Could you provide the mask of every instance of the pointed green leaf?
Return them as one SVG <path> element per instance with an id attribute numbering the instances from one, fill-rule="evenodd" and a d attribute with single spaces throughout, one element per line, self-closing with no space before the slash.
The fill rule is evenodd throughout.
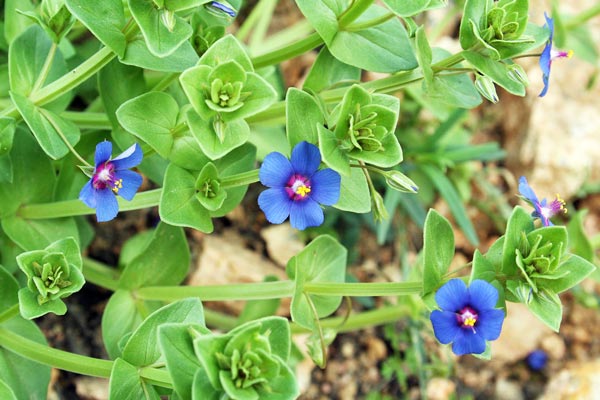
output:
<path id="1" fill-rule="evenodd" d="M 454 236 L 452 228 L 448 221 L 434 209 L 430 209 L 427 215 L 424 228 L 423 263 L 424 267 L 423 278 L 423 292 L 426 294 L 434 291 L 439 287 L 442 282 L 443 277 L 447 272 L 454 255 L 455 250 L 454 245 Z"/>
<path id="2" fill-rule="evenodd" d="M 140 378 L 139 369 L 119 357 L 114 362 L 110 377 L 109 398 L 113 399 L 132 400 L 160 400 L 160 396 L 154 387 Z"/>
<path id="3" fill-rule="evenodd" d="M 371 211 L 371 197 L 365 173 L 361 168 L 351 168 L 350 175 L 348 176 L 341 175 L 341 184 L 339 201 L 333 206 L 337 209 L 356 213 L 366 213 Z"/>
<path id="4" fill-rule="evenodd" d="M 317 126 L 324 124 L 324 120 L 323 111 L 313 96 L 301 90 L 292 87 L 288 91 L 286 97 L 286 131 L 289 143 L 292 148 L 297 144 L 303 141 L 306 141 L 313 144 L 318 143 L 318 130 Z"/>

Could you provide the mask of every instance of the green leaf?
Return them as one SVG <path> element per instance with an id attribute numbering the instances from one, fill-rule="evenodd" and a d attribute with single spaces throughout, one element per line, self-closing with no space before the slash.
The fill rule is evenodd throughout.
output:
<path id="1" fill-rule="evenodd" d="M 203 54 L 198 63 L 200 65 L 205 65 L 211 67 L 215 67 L 223 63 L 230 61 L 235 61 L 242 66 L 243 69 L 251 73 L 254 70 L 252 62 L 246 53 L 241 43 L 233 35 L 227 35 L 217 41 Z"/>
<path id="2" fill-rule="evenodd" d="M 34 23 L 31 20 L 19 12 L 29 12 L 35 10 L 35 4 L 30 0 L 6 0 L 4 6 L 4 28 L 2 33 L 5 37 L 9 45 L 30 26 Z"/>
<path id="3" fill-rule="evenodd" d="M 17 93 L 11 92 L 11 98 L 25 121 L 33 133 L 43 150 L 53 159 L 59 159 L 65 156 L 69 151 L 69 149 L 60 137 L 65 137 L 72 147 L 79 141 L 80 135 L 79 128 L 73 123 L 60 117 L 51 111 L 38 107 L 27 98 Z"/>
<path id="4" fill-rule="evenodd" d="M 568 237 L 568 248 L 570 252 L 575 254 L 590 262 L 594 262 L 594 249 L 583 227 L 583 221 L 588 210 L 580 210 L 573 216 L 567 225 Z"/>
<path id="5" fill-rule="evenodd" d="M 19 289 L 19 286 L 15 278 L 0 264 L 0 310 L 6 310 L 18 303 L 18 298 L 17 293 Z"/>
<path id="6" fill-rule="evenodd" d="M 431 48 L 422 25 L 417 30 L 415 36 L 415 43 L 417 52 L 416 54 L 419 65 L 423 71 L 424 81 L 425 85 L 431 85 L 433 78 L 433 71 L 431 67 L 433 57 Z"/>
<path id="7" fill-rule="evenodd" d="M 129 338 L 122 352 L 122 358 L 126 361 L 138 367 L 148 366 L 156 362 L 161 355 L 158 345 L 158 330 L 160 326 L 166 323 L 191 323 L 204 325 L 204 316 L 201 301 L 195 298 L 191 298 L 175 302 L 161 308 L 148 316 Z"/>
<path id="8" fill-rule="evenodd" d="M 215 389 L 212 385 L 205 371 L 201 369 L 198 369 L 193 379 L 192 390 L 192 400 L 217 400 L 221 399 L 222 391 Z"/>
<path id="9" fill-rule="evenodd" d="M 424 267 L 423 278 L 423 293 L 426 294 L 435 291 L 441 284 L 444 276 L 447 272 L 454 255 L 455 250 L 454 245 L 454 236 L 452 228 L 448 221 L 434 209 L 430 209 L 426 217 L 423 238 L 423 263 Z"/>
<path id="10" fill-rule="evenodd" d="M 523 84 L 512 79 L 509 74 L 509 70 L 507 65 L 501 61 L 496 61 L 475 52 L 466 51 L 462 53 L 464 57 L 472 66 L 485 75 L 489 77 L 496 83 L 504 88 L 509 92 L 516 95 L 523 96 L 525 95 L 525 88 Z"/>
<path id="11" fill-rule="evenodd" d="M 303 141 L 315 144 L 318 143 L 318 126 L 322 126 L 325 121 L 323 111 L 313 96 L 301 90 L 292 87 L 288 91 L 286 97 L 286 131 L 289 144 L 292 148 L 297 144 Z"/>
<path id="12" fill-rule="evenodd" d="M 163 58 L 169 56 L 180 46 L 189 39 L 193 32 L 191 26 L 182 18 L 173 13 L 174 23 L 171 32 L 163 22 L 162 14 L 167 10 L 159 10 L 152 0 L 128 0 L 129 8 L 133 17 L 137 23 L 141 30 L 149 50 L 153 55 Z"/>
<path id="13" fill-rule="evenodd" d="M 338 32 L 338 16 L 342 14 L 347 5 L 347 1 L 327 0 L 329 1 L 313 0 L 298 0 L 296 3 L 301 11 L 325 42 L 329 44 L 334 38 Z"/>
<path id="14" fill-rule="evenodd" d="M 508 220 L 502 251 L 502 265 L 501 272 L 506 275 L 509 276 L 516 274 L 518 269 L 516 263 L 516 251 L 523 237 L 523 233 L 527 234 L 533 230 L 533 219 L 521 206 L 516 206 Z"/>
<path id="15" fill-rule="evenodd" d="M 113 127 L 117 129 L 119 122 L 116 115 L 117 110 L 125 102 L 145 92 L 146 90 L 146 83 L 144 78 L 143 69 L 126 65 L 114 59 L 100 70 L 98 74 L 98 85 L 105 111 Z M 145 117 L 154 117 L 154 113 L 148 112 Z M 121 83 L 116 86 L 115 82 Z"/>
<path id="16" fill-rule="evenodd" d="M 143 307 L 144 302 L 133 298 L 131 292 L 123 290 L 117 290 L 110 298 L 102 316 L 102 336 L 107 353 L 111 359 L 115 359 L 121 355 L 121 350 L 119 347 L 119 341 L 125 336 L 130 333 L 141 323 L 143 319 L 138 310 L 138 306 Z"/>
<path id="17" fill-rule="evenodd" d="M 187 122 L 190 129 L 198 144 L 204 153 L 212 160 L 222 157 L 234 149 L 243 145 L 248 139 L 250 135 L 250 129 L 248 124 L 243 120 L 238 120 L 226 122 L 220 122 L 213 118 L 207 120 L 202 118 L 194 109 L 190 108 L 186 113 Z M 215 130 L 220 129 L 220 134 Z"/>
<path id="18" fill-rule="evenodd" d="M 9 184 L 13 182 L 13 170 L 12 161 L 9 154 L 4 155 L 0 155 L 0 184 L 8 183 Z"/>
<path id="19" fill-rule="evenodd" d="M 326 296 L 306 293 L 303 286 L 308 283 L 323 283 L 327 282 L 336 283 L 344 282 L 345 278 L 346 261 L 347 253 L 346 249 L 330 236 L 322 235 L 315 239 L 299 253 L 290 259 L 286 267 L 286 271 L 289 277 L 295 281 L 295 289 L 290 308 L 292 320 L 297 323 L 312 330 L 316 328 L 315 317 L 321 318 L 328 316 L 336 310 L 341 302 L 341 296 Z M 313 313 L 308 297 L 317 311 L 317 317 Z"/>
<path id="20" fill-rule="evenodd" d="M 333 169 L 341 174 L 342 178 L 350 176 L 351 170 L 347 153 L 340 148 L 339 140 L 334 133 L 320 124 L 316 126 L 318 134 L 320 151 L 324 162 L 327 166 Z"/>
<path id="21" fill-rule="evenodd" d="M 366 177 L 364 171 L 360 168 L 351 168 L 350 175 L 348 176 L 341 175 L 341 184 L 339 201 L 334 206 L 335 208 L 345 211 L 357 213 L 366 213 L 371 211 L 371 200 L 370 193 Z"/>
<path id="22" fill-rule="evenodd" d="M 0 156 L 3 156 L 9 154 L 13 144 L 15 129 L 16 128 L 14 118 L 2 117 L 0 119 Z"/>
<path id="23" fill-rule="evenodd" d="M 50 160 L 45 155 L 30 134 L 24 129 L 18 128 L 10 154 L 13 170 L 13 182 L 0 185 L 0 219 L 13 215 L 22 204 L 28 204 L 46 202 L 51 198 L 56 180 Z"/>
<path id="24" fill-rule="evenodd" d="M 320 51 L 305 80 L 303 86 L 304 89 L 308 89 L 318 93 L 324 90 L 338 86 L 346 82 L 351 83 L 355 83 L 360 81 L 360 69 L 354 66 L 341 62 L 331 54 L 327 47 L 324 46 Z M 288 99 L 291 93 L 288 92 Z"/>
<path id="25" fill-rule="evenodd" d="M 398 15 L 402 17 L 408 17 L 419 14 L 424 11 L 430 9 L 442 6 L 434 1 L 428 0 L 384 0 L 384 4 L 393 12 Z"/>
<path id="26" fill-rule="evenodd" d="M 487 15 L 492 3 L 490 0 L 466 0 L 464 4 L 464 9 L 459 32 L 459 38 L 461 46 L 464 50 L 470 49 L 479 43 L 478 37 L 480 35 L 473 30 L 475 29 L 479 32 L 486 28 Z"/>
<path id="27" fill-rule="evenodd" d="M 26 251 L 41 249 L 56 241 L 66 237 L 73 237 L 78 238 L 78 229 L 74 218 L 60 218 L 40 220 L 29 220 L 14 216 L 1 219 L 2 228 L 8 237 Z"/>
<path id="28" fill-rule="evenodd" d="M 121 58 L 124 56 L 127 44 L 125 35 L 123 31 L 126 22 L 122 0 L 104 0 L 100 1 L 92 0 L 66 0 L 65 2 L 70 12 L 94 34 L 103 44 L 111 49 Z"/>
<path id="29" fill-rule="evenodd" d="M 537 293 L 532 293 L 530 301 L 526 304 L 529 309 L 534 315 L 555 332 L 559 332 L 560 325 L 562 318 L 562 305 L 560 299 L 556 293 L 552 293 L 545 291 L 541 291 Z"/>
<path id="30" fill-rule="evenodd" d="M 191 44 L 186 41 L 167 57 L 162 58 L 155 55 L 150 52 L 142 35 L 138 35 L 128 42 L 125 55 L 120 61 L 125 64 L 158 71 L 169 72 L 182 72 L 189 68 L 193 67 L 198 62 L 199 58 Z"/>
<path id="31" fill-rule="evenodd" d="M 191 399 L 192 387 L 195 374 L 200 371 L 202 366 L 195 353 L 190 332 L 193 328 L 183 324 L 166 323 L 159 327 L 158 334 L 161 353 L 164 354 L 167 367 L 172 379 L 174 388 L 178 395 L 184 400 Z"/>
<path id="32" fill-rule="evenodd" d="M 13 391 L 4 381 L 0 380 L 0 398 L 7 400 L 18 400 L 15 395 Z"/>
<path id="33" fill-rule="evenodd" d="M 50 366 L 44 365 L 30 360 L 8 350 L 0 347 L 0 380 L 12 389 L 17 399 L 47 399 L 47 390 L 50 380 Z M 4 322 L 0 326 L 13 332 L 18 335 L 43 345 L 47 345 L 46 339 L 36 324 L 18 316 Z"/>
<path id="34" fill-rule="evenodd" d="M 407 33 L 401 22 L 397 19 L 391 19 L 377 26 L 355 31 L 339 31 L 330 42 L 324 37 L 330 52 L 337 58 L 347 64 L 363 69 L 376 72 L 394 72 L 414 69 L 418 65 Z M 354 22 L 358 24 L 378 18 L 387 13 L 385 9 L 374 4 Z"/>
<path id="35" fill-rule="evenodd" d="M 113 399 L 132 400 L 137 400 L 141 399 L 150 400 L 160 400 L 160 396 L 154 387 L 143 380 L 140 376 L 138 368 L 128 363 L 121 358 L 117 358 L 114 362 L 110 377 L 109 398 Z"/>
<path id="36" fill-rule="evenodd" d="M 9 48 L 9 72 L 10 88 L 12 92 L 24 96 L 29 96 L 33 89 L 43 68 L 52 45 L 52 42 L 40 26 L 36 25 L 31 26 L 16 39 Z M 47 84 L 55 80 L 67 72 L 66 64 L 61 54 L 60 50 L 57 50 L 54 57 L 51 67 L 43 83 Z"/>
<path id="37" fill-rule="evenodd" d="M 82 261 L 81 252 L 77 241 L 72 237 L 66 237 L 50 244 L 50 245 L 45 248 L 46 251 L 51 252 L 58 252 L 63 254 L 66 260 L 70 266 L 73 266 L 81 271 L 82 269 Z"/>
<path id="38" fill-rule="evenodd" d="M 543 280 L 538 278 L 538 284 L 543 287 L 554 293 L 560 293 L 569 289 L 576 285 L 582 281 L 596 270 L 596 266 L 578 255 L 568 255 L 566 259 L 558 267 L 554 272 L 553 275 L 558 276 L 558 279 Z"/>
<path id="39" fill-rule="evenodd" d="M 159 213 L 162 221 L 173 225 L 190 227 L 206 233 L 212 232 L 213 226 L 209 211 L 204 208 L 195 197 L 196 193 L 195 183 L 197 177 L 188 171 L 171 163 L 167 169 L 165 176 L 164 184 L 159 206 Z"/>
<path id="40" fill-rule="evenodd" d="M 64 302 L 60 299 L 56 299 L 50 300 L 42 304 L 39 303 L 38 298 L 38 293 L 33 292 L 27 288 L 21 288 L 18 293 L 20 313 L 23 318 L 30 320 L 39 317 L 48 313 L 52 313 L 56 315 L 63 315 L 67 313 L 67 308 Z"/>
<path id="41" fill-rule="evenodd" d="M 264 300 L 255 300 L 247 301 L 237 320 L 237 325 L 239 325 L 260 318 L 268 316 L 275 315 L 281 303 L 281 299 L 266 299 Z M 274 282 L 279 280 L 276 276 L 270 275 L 265 277 L 264 282 Z M 1 274 L 0 276 L 0 288 L 2 287 Z M 0 306 L 2 303 L 0 299 Z"/>
<path id="42" fill-rule="evenodd" d="M 437 168 L 428 164 L 423 164 L 418 166 L 428 177 L 444 199 L 445 199 L 458 225 L 465 234 L 467 238 L 472 244 L 477 245 L 479 242 L 477 235 L 471 221 L 468 216 L 462 201 L 456 189 L 450 180 Z"/>
<path id="43" fill-rule="evenodd" d="M 161 285 L 179 285 L 188 273 L 190 261 L 190 253 L 183 229 L 161 222 L 154 232 L 153 236 L 142 253 L 128 263 L 122 273 L 119 283 L 122 288 L 132 289 L 144 286 Z"/>
<path id="44" fill-rule="evenodd" d="M 478 249 L 476 249 L 473 257 L 472 268 L 470 278 L 470 282 L 476 279 L 484 280 L 488 282 L 492 282 L 496 277 L 496 270 L 494 265 L 484 257 Z"/>

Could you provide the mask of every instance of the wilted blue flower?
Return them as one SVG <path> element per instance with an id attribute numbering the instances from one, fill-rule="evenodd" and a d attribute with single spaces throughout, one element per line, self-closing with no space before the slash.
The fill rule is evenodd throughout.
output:
<path id="1" fill-rule="evenodd" d="M 294 147 L 290 161 L 282 153 L 274 152 L 267 155 L 264 160 L 259 172 L 259 177 L 262 184 L 269 187 L 259 195 L 258 204 L 265 214 L 268 221 L 275 224 L 282 223 L 289 215 L 291 225 L 296 228 L 302 230 L 306 228 L 321 225 L 324 219 L 324 215 L 320 205 L 333 205 L 339 200 L 341 177 L 337 172 L 329 168 L 318 170 L 321 161 L 321 157 L 318 147 L 306 142 L 301 142 Z"/>
<path id="2" fill-rule="evenodd" d="M 216 14 L 217 13 L 224 13 L 228 15 L 230 17 L 235 18 L 237 14 L 235 9 L 232 8 L 228 3 L 215 1 L 212 1 L 207 4 L 206 5 L 207 9 Z"/>
<path id="3" fill-rule="evenodd" d="M 534 207 L 535 210 L 531 213 L 534 218 L 540 218 L 542 222 L 543 226 L 552 226 L 553 224 L 550 220 L 550 218 L 562 211 L 566 213 L 565 203 L 558 194 L 554 200 L 548 204 L 547 200 L 545 198 L 540 201 L 533 190 L 529 185 L 525 177 L 523 175 L 519 180 L 519 191 L 521 196 Z"/>
<path id="4" fill-rule="evenodd" d="M 542 350 L 533 350 L 526 358 L 526 362 L 529 367 L 534 371 L 540 371 L 545 367 L 548 360 L 548 354 Z"/>
<path id="5" fill-rule="evenodd" d="M 504 318 L 504 311 L 495 308 L 499 296 L 496 288 L 486 281 L 480 280 L 473 280 L 469 288 L 461 279 L 452 279 L 442 286 L 435 294 L 435 299 L 441 310 L 434 310 L 430 316 L 436 338 L 443 344 L 452 343 L 452 350 L 456 355 L 471 354 L 479 354 L 484 352 L 486 347 L 486 341 L 497 339 L 500 334 Z"/>
<path id="6" fill-rule="evenodd" d="M 128 170 L 140 164 L 143 154 L 139 144 L 134 144 L 114 159 L 110 159 L 112 152 L 112 143 L 108 141 L 103 141 L 96 146 L 95 157 L 95 168 L 90 180 L 85 184 L 80 193 L 79 197 L 88 207 L 96 209 L 97 221 L 102 222 L 112 220 L 118 212 L 117 194 L 127 200 L 132 200 L 142 182 L 141 174 Z"/>
<path id="7" fill-rule="evenodd" d="M 558 58 L 570 58 L 573 54 L 572 50 L 566 51 L 558 51 L 553 49 L 553 38 L 554 28 L 553 19 L 551 18 L 546 13 L 544 14 L 546 21 L 546 26 L 550 33 L 549 38 L 543 50 L 539 60 L 539 64 L 543 74 L 543 79 L 544 87 L 542 91 L 539 95 L 539 97 L 543 97 L 547 92 L 549 85 L 549 79 L 552 61 Z"/>

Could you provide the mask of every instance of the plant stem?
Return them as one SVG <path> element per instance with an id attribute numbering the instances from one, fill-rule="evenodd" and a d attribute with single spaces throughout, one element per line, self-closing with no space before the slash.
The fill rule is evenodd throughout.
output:
<path id="1" fill-rule="evenodd" d="M 395 14 L 391 12 L 378 17 L 364 22 L 352 24 L 346 27 L 345 30 L 349 32 L 355 32 L 370 28 L 381 24 L 395 17 Z"/>
<path id="2" fill-rule="evenodd" d="M 66 217 L 70 216 L 94 214 L 95 210 L 88 207 L 78 199 L 57 202 L 25 205 L 18 210 L 17 215 L 26 219 L 42 219 Z M 153 190 L 145 191 L 137 194 L 133 200 L 129 202 L 117 196 L 120 211 L 125 211 L 134 210 L 157 206 L 161 195 L 162 189 L 155 189 Z"/>
<path id="3" fill-rule="evenodd" d="M 70 121 L 74 123 L 81 129 L 106 130 L 111 130 L 112 127 L 108 118 L 105 113 L 97 112 L 88 112 L 65 111 L 60 114 L 61 117 Z"/>
<path id="4" fill-rule="evenodd" d="M 317 294 L 323 296 L 393 296 L 419 294 L 422 290 L 422 282 L 398 282 L 356 283 L 337 283 L 315 282 L 313 283 L 305 283 L 303 287 L 304 291 L 311 294 Z"/>
<path id="5" fill-rule="evenodd" d="M 358 18 L 370 7 L 374 0 L 353 0 L 349 8 L 342 13 L 338 19 L 339 30 L 344 30 L 347 26 L 353 22 Z"/>
<path id="6" fill-rule="evenodd" d="M 3 322 L 8 320 L 19 314 L 19 303 L 14 304 L 14 305 L 0 313 L 0 324 Z"/>
<path id="7" fill-rule="evenodd" d="M 190 297 L 196 297 L 203 301 L 242 300 L 250 300 L 273 299 L 293 296 L 295 282 L 291 281 L 278 281 L 276 282 L 268 282 L 216 285 L 196 286 L 169 286 L 145 287 L 138 289 L 135 293 L 135 297 L 146 300 L 151 300 L 174 301 Z"/>
<path id="8" fill-rule="evenodd" d="M 269 65 L 276 64 L 282 61 L 290 59 L 302 54 L 324 43 L 318 33 L 314 33 L 297 42 L 285 47 L 263 55 L 258 56 L 252 59 L 254 68 L 258 69 Z"/>
<path id="9" fill-rule="evenodd" d="M 106 378 L 110 377 L 113 365 L 113 361 L 94 358 L 80 355 L 52 348 L 33 341 L 23 337 L 5 328 L 0 328 L 0 346 L 5 348 L 21 356 L 37 362 L 63 370 L 85 375 Z M 140 374 L 141 377 L 147 379 L 149 383 L 168 388 L 172 388 L 172 383 L 170 377 L 166 371 L 146 367 L 141 369 Z"/>
<path id="10" fill-rule="evenodd" d="M 41 88 L 46 80 L 56 53 L 57 48 L 57 44 L 53 41 L 50 48 L 43 66 L 37 79 L 30 93 L 34 93 Z"/>
<path id="11" fill-rule="evenodd" d="M 249 171 L 229 176 L 222 178 L 220 182 L 222 188 L 227 188 L 239 186 L 243 186 L 251 184 L 259 181 L 259 169 Z"/>
<path id="12" fill-rule="evenodd" d="M 101 263 L 90 258 L 84 257 L 83 260 L 83 272 L 86 280 L 98 286 L 103 287 L 112 291 L 115 291 L 119 289 L 119 280 L 120 274 L 118 270 L 108 267 Z"/>

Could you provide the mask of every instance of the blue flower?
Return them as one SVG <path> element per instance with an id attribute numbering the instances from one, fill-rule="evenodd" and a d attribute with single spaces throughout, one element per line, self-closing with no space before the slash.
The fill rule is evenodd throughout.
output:
<path id="1" fill-rule="evenodd" d="M 554 28 L 553 19 L 551 18 L 546 13 L 544 14 L 546 21 L 546 26 L 550 33 L 549 38 L 543 50 L 539 60 L 539 64 L 543 74 L 543 79 L 544 87 L 542 91 L 539 95 L 539 97 L 543 97 L 547 92 L 549 85 L 549 79 L 552 61 L 558 58 L 570 58 L 573 54 L 572 50 L 566 51 L 557 51 L 553 49 L 553 38 Z"/>
<path id="2" fill-rule="evenodd" d="M 436 301 L 441 310 L 434 310 L 430 316 L 436 338 L 443 344 L 453 343 L 452 350 L 456 355 L 471 354 L 482 354 L 486 348 L 486 341 L 497 339 L 500 334 L 504 318 L 504 311 L 495 308 L 499 296 L 496 288 L 486 281 L 480 280 L 473 280 L 469 288 L 461 279 L 452 279 L 442 286 L 435 294 Z"/>
<path id="3" fill-rule="evenodd" d="M 213 1 L 212 1 L 205 5 L 212 12 L 220 16 L 222 12 L 223 13 L 227 14 L 228 16 L 233 18 L 236 17 L 236 10 L 232 8 L 227 4 L 224 4 L 223 2 Z"/>
<path id="4" fill-rule="evenodd" d="M 114 159 L 110 159 L 112 152 L 112 143 L 108 141 L 103 141 L 96 146 L 95 157 L 95 168 L 90 180 L 85 184 L 78 198 L 91 208 L 95 208 L 98 222 L 111 221 L 118 213 L 118 203 L 116 198 L 117 194 L 129 201 L 133 199 L 142 182 L 141 174 L 128 170 L 141 163 L 143 155 L 140 145 L 134 144 Z"/>
<path id="5" fill-rule="evenodd" d="M 542 222 L 543 226 L 552 226 L 553 224 L 550 220 L 550 218 L 562 211 L 562 212 L 566 213 L 565 203 L 558 194 L 552 202 L 548 203 L 545 198 L 540 201 L 533 190 L 529 185 L 525 177 L 523 175 L 519 180 L 519 191 L 524 200 L 531 204 L 535 208 L 531 215 L 535 218 L 539 218 Z"/>
<path id="6" fill-rule="evenodd" d="M 261 183 L 269 188 L 259 195 L 258 204 L 265 214 L 268 221 L 275 224 L 282 223 L 289 215 L 291 225 L 300 230 L 307 228 L 321 225 L 324 219 L 324 215 L 320 205 L 333 205 L 339 200 L 341 177 L 337 172 L 329 168 L 318 170 L 321 161 L 321 157 L 318 147 L 306 142 L 301 142 L 294 147 L 290 161 L 282 153 L 272 152 L 266 156 L 260 169 L 259 176 Z"/>
<path id="7" fill-rule="evenodd" d="M 526 358 L 526 362 L 530 369 L 534 371 L 540 371 L 545 367 L 548 360 L 548 355 L 542 350 L 533 350 Z"/>

